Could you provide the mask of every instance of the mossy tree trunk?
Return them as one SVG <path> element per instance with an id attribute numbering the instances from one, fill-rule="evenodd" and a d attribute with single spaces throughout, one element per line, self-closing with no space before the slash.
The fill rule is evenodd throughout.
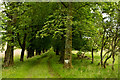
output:
<path id="1" fill-rule="evenodd" d="M 3 67 L 7 67 L 13 65 L 14 61 L 13 60 L 13 54 L 14 46 L 12 46 L 10 45 L 10 41 L 8 41 L 7 46 L 7 50 L 5 51 L 5 55 Z"/>
<path id="2" fill-rule="evenodd" d="M 67 3 L 69 4 L 68 17 L 69 15 L 67 26 L 66 36 L 65 49 L 64 63 L 64 68 L 73 68 L 72 63 L 72 27 L 71 23 L 72 19 L 70 16 L 72 16 L 71 6 L 71 2 Z"/>
<path id="3" fill-rule="evenodd" d="M 10 13 L 6 13 L 7 15 L 12 21 L 8 21 L 7 23 L 7 27 L 8 26 L 6 31 L 8 32 L 6 33 L 8 38 L 9 38 L 7 41 L 7 48 L 5 52 L 5 56 L 3 66 L 4 67 L 10 66 L 14 64 L 14 58 L 13 60 L 14 54 L 14 43 L 13 45 L 14 41 L 14 37 L 11 36 L 14 36 L 14 32 L 11 30 L 11 26 L 15 26 L 16 24 L 16 14 L 12 15 Z"/>
<path id="4" fill-rule="evenodd" d="M 9 27 L 7 27 L 7 37 L 9 37 L 9 39 L 7 41 L 7 48 L 5 52 L 5 55 L 3 67 L 7 67 L 13 65 L 14 61 L 13 59 L 14 55 L 13 57 L 14 53 L 14 43 L 13 45 L 14 41 L 14 38 L 12 37 L 14 34 L 14 32 L 10 29 L 9 29 L 12 25 L 12 23 L 16 22 L 13 20 L 15 20 L 13 16 L 12 21 L 13 22 L 9 21 L 7 22 L 9 23 L 7 23 Z M 10 16 L 10 15 L 9 14 L 9 16 Z"/>

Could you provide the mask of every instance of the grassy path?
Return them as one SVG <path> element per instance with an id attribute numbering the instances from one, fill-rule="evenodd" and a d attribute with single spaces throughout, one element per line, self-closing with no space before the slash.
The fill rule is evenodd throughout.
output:
<path id="1" fill-rule="evenodd" d="M 53 71 L 55 70 L 53 70 L 51 65 L 50 60 L 53 56 L 54 55 L 50 55 L 48 59 L 48 65 L 49 73 L 53 76 L 51 77 L 61 78 L 61 76 L 57 73 Z"/>
<path id="2" fill-rule="evenodd" d="M 32 64 L 32 68 L 28 70 L 30 71 L 27 71 L 30 73 L 24 78 L 39 78 L 37 77 L 42 78 L 48 78 L 55 77 L 53 76 L 50 74 L 49 75 L 48 66 L 46 60 L 48 60 L 49 57 L 46 55 L 44 56 L 43 56 L 39 58 L 37 58 L 37 61 L 36 61 Z"/>
<path id="3" fill-rule="evenodd" d="M 3 76 L 1 77 L 6 78 L 60 78 L 60 76 L 56 73 L 55 73 L 51 67 L 50 60 L 52 57 L 52 55 L 50 56 L 46 54 L 41 55 L 43 56 L 36 56 L 32 58 L 28 59 L 27 58 L 24 62 L 20 62 L 19 59 L 18 60 L 19 56 L 16 60 L 17 60 L 19 61 L 16 61 L 14 66 L 12 67 L 4 68 L 2 72 L 3 72 L 2 74 Z"/>

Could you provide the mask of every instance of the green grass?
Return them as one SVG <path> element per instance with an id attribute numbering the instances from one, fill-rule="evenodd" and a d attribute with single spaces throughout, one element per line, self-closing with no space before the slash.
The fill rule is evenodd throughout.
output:
<path id="1" fill-rule="evenodd" d="M 52 50 L 40 56 L 36 56 L 32 58 L 28 59 L 26 59 L 26 57 L 24 62 L 20 62 L 19 59 L 19 57 L 16 57 L 15 60 L 14 66 L 9 67 L 5 68 L 2 69 L 2 77 L 5 78 L 58 78 L 58 76 L 61 78 L 117 78 L 118 76 L 118 59 L 116 55 L 116 57 L 115 66 L 114 64 L 115 70 L 113 71 L 112 72 L 111 65 L 108 65 L 106 69 L 102 68 L 99 66 L 97 66 L 97 65 L 100 60 L 100 58 L 98 54 L 96 52 L 95 59 L 95 60 L 93 64 L 91 64 L 91 61 L 86 59 L 76 59 L 76 55 L 73 55 L 73 62 L 72 60 L 73 66 L 75 68 L 71 69 L 65 69 L 63 68 L 63 64 L 61 64 L 58 62 L 59 58 L 59 55 L 55 55 L 55 54 Z M 91 57 L 90 53 L 87 53 L 86 55 Z M 112 59 L 111 59 L 107 62 L 110 64 Z M 48 57 L 52 56 L 52 58 L 50 58 Z M 48 60 L 49 62 L 51 64 L 48 64 Z"/>
<path id="2" fill-rule="evenodd" d="M 30 59 L 25 59 L 25 61 L 24 62 L 20 62 L 19 59 L 19 58 L 18 56 L 15 60 L 14 66 L 9 67 L 5 68 L 3 68 L 2 73 L 2 77 L 5 78 L 47 78 L 51 77 L 51 76 L 48 71 L 47 61 L 46 63 L 46 61 L 48 57 L 46 57 L 44 58 L 45 55 L 41 55 L 43 56 L 36 56 Z"/>
<path id="3" fill-rule="evenodd" d="M 108 65 L 106 69 L 102 68 L 99 66 L 96 65 L 99 63 L 100 59 L 99 55 L 96 54 L 95 56 L 95 60 L 93 64 L 91 64 L 91 61 L 86 59 L 76 59 L 77 56 L 75 55 L 73 55 L 73 62 L 72 60 L 73 66 L 75 68 L 71 69 L 65 69 L 63 68 L 63 64 L 59 64 L 57 61 L 59 60 L 59 56 L 55 57 L 57 56 L 53 54 L 53 58 L 49 61 L 51 61 L 52 69 L 57 73 L 59 73 L 62 78 L 118 78 L 118 57 L 116 56 L 115 66 L 114 64 L 115 69 L 114 72 L 111 68 L 111 65 Z M 111 60 L 113 59 L 111 59 L 107 61 L 109 62 L 107 63 L 111 64 Z M 87 53 L 86 55 L 91 57 L 90 53 Z"/>

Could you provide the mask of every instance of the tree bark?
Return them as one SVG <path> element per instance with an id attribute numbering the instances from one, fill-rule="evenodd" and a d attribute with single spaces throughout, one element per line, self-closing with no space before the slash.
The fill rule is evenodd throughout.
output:
<path id="1" fill-rule="evenodd" d="M 103 50 L 103 45 L 101 48 L 100 58 L 101 56 L 101 67 L 103 64 L 103 60 L 102 56 Z"/>
<path id="2" fill-rule="evenodd" d="M 14 43 L 14 38 L 10 36 L 15 34 L 13 33 L 15 32 L 11 32 L 8 28 L 7 36 L 8 34 L 8 37 L 11 37 L 11 39 L 7 41 L 7 50 L 5 52 L 5 56 L 4 60 L 3 67 L 5 67 L 13 65 L 14 61 L 13 59 L 14 51 L 14 45 L 10 43 Z M 10 24 L 9 22 L 8 24 Z"/>
<path id="3" fill-rule="evenodd" d="M 94 49 L 92 47 L 92 62 L 91 63 L 95 62 L 94 61 L 94 57 L 93 53 Z"/>
<path id="4" fill-rule="evenodd" d="M 114 65 L 115 59 L 114 55 L 115 55 L 114 51 L 112 55 L 113 59 L 112 66 L 112 70 L 114 70 Z"/>
<path id="5" fill-rule="evenodd" d="M 106 68 L 106 63 L 109 58 L 111 58 L 112 54 L 112 52 L 109 57 L 108 56 L 104 62 L 104 68 Z"/>
<path id="6" fill-rule="evenodd" d="M 5 55 L 3 67 L 7 67 L 13 65 L 14 64 L 13 57 L 13 52 L 14 48 L 13 50 L 14 46 L 9 45 L 9 41 L 7 44 L 7 50 L 5 51 Z"/>
<path id="7" fill-rule="evenodd" d="M 104 31 L 102 41 L 101 53 L 100 54 L 101 60 L 100 64 L 101 62 L 101 66 L 103 66 L 103 59 L 102 55 L 104 46 L 105 45 L 104 40 L 106 30 L 104 28 Z"/>
<path id="8" fill-rule="evenodd" d="M 21 61 L 23 62 L 24 54 L 25 48 L 22 48 L 20 60 Z"/>
<path id="9" fill-rule="evenodd" d="M 73 68 L 72 63 L 72 27 L 71 23 L 72 19 L 70 16 L 72 16 L 71 12 L 72 14 L 71 9 L 71 2 L 69 2 L 69 10 L 68 14 L 69 18 L 68 19 L 68 23 L 67 27 L 66 36 L 65 49 L 64 63 L 64 68 Z"/>
<path id="10" fill-rule="evenodd" d="M 113 60 L 112 65 L 112 70 L 114 70 L 114 65 L 115 59 L 114 55 L 115 57 L 115 48 L 117 44 L 118 31 L 118 28 L 116 28 L 116 31 L 115 38 L 113 38 L 114 42 L 114 44 L 112 43 L 113 46 L 112 47 L 113 51 L 112 49 L 112 56 Z"/>
<path id="11" fill-rule="evenodd" d="M 7 24 L 7 31 L 6 29 L 7 33 L 7 37 L 11 38 L 11 39 L 7 41 L 7 50 L 5 52 L 5 56 L 4 60 L 3 67 L 6 67 L 14 64 L 14 62 L 13 58 L 14 56 L 13 57 L 14 54 L 14 45 L 10 43 L 14 43 L 14 38 L 10 35 L 14 35 L 14 32 L 10 30 L 12 29 L 8 29 L 12 26 L 15 26 L 16 24 L 16 13 L 13 14 L 15 15 L 12 15 L 8 12 L 6 12 L 7 16 L 8 17 L 13 21 L 9 21 L 8 19 Z"/>
<path id="12" fill-rule="evenodd" d="M 104 54 L 104 55 L 102 59 L 104 59 L 106 55 L 110 52 L 112 51 L 110 50 L 108 51 Z M 101 62 L 99 62 L 98 64 L 99 66 Z"/>
<path id="13" fill-rule="evenodd" d="M 23 40 L 23 44 L 21 46 L 22 49 L 21 54 L 20 61 L 24 61 L 24 57 L 25 45 L 27 34 L 25 32 Z"/>

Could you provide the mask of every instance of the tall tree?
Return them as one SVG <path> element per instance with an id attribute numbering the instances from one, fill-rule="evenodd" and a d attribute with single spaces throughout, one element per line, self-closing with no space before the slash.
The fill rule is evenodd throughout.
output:
<path id="1" fill-rule="evenodd" d="M 13 53 L 14 47 L 14 36 L 13 38 L 14 34 L 14 30 L 11 28 L 14 28 L 12 27 L 16 25 L 16 12 L 14 9 L 14 16 L 12 13 L 10 9 L 14 8 L 16 4 L 14 3 L 9 3 L 11 2 L 7 3 L 4 3 L 5 7 L 5 10 L 3 11 L 6 15 L 6 18 L 4 19 L 8 22 L 2 21 L 6 24 L 6 28 L 4 24 L 5 31 L 6 29 L 6 32 L 5 36 L 6 34 L 7 48 L 5 52 L 4 64 L 3 65 L 4 67 L 8 66 L 13 65 L 14 61 L 13 59 L 14 51 Z"/>
<path id="2" fill-rule="evenodd" d="M 69 5 L 68 8 L 68 15 L 67 13 L 68 17 L 68 21 L 66 25 L 67 25 L 66 37 L 65 48 L 65 57 L 64 60 L 65 58 L 64 63 L 64 67 L 67 68 L 73 68 L 72 63 L 72 22 L 71 24 L 72 20 L 72 3 L 70 2 L 67 4 Z"/>

